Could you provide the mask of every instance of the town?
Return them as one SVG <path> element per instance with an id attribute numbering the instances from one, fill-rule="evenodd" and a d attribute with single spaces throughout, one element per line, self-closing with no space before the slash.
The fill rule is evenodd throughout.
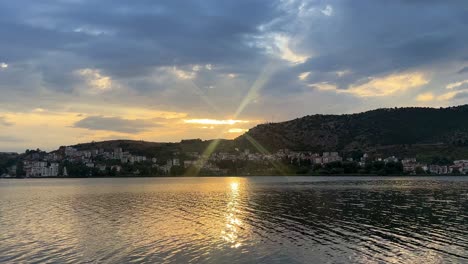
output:
<path id="1" fill-rule="evenodd" d="M 15 177 L 83 177 L 132 176 L 187 176 L 204 175 L 208 176 L 221 175 L 335 175 L 443 175 L 451 174 L 456 175 L 466 174 L 468 170 L 468 160 L 458 160 L 434 164 L 430 164 L 419 162 L 414 158 L 402 158 L 391 156 L 386 158 L 374 157 L 366 153 L 357 158 L 343 157 L 337 152 L 324 152 L 320 154 L 309 151 L 293 151 L 285 149 L 280 150 L 275 153 L 264 153 L 252 152 L 248 149 L 231 152 L 215 152 L 210 154 L 195 152 L 172 152 L 169 158 L 151 157 L 133 154 L 121 148 L 110 150 L 98 149 L 82 150 L 72 147 L 62 147 L 57 150 L 49 153 L 39 150 L 28 150 L 0 170 L 2 178 Z"/>

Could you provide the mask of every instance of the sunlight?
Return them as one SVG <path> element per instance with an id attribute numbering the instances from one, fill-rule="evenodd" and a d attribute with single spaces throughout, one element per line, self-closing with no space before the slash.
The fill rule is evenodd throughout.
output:
<path id="1" fill-rule="evenodd" d="M 220 141 L 219 139 L 216 139 L 211 142 L 210 143 L 202 154 L 197 163 L 199 164 L 198 166 L 194 166 L 189 168 L 185 174 L 187 176 L 197 176 L 199 173 L 201 169 L 207 162 L 212 153 L 215 151 Z"/>
<path id="2" fill-rule="evenodd" d="M 251 87 L 246 95 L 240 104 L 234 115 L 234 119 L 223 120 L 209 119 L 194 119 L 184 120 L 184 123 L 192 124 L 215 125 L 233 125 L 241 123 L 247 123 L 250 121 L 242 120 L 236 120 L 235 118 L 239 116 L 248 104 L 252 101 L 259 96 L 258 93 L 268 81 L 273 73 L 275 72 L 276 68 L 274 64 L 270 63 L 264 69 Z M 216 149 L 220 141 L 221 140 L 217 139 L 212 141 L 203 153 L 201 158 L 199 159 L 199 163 L 201 166 L 197 167 L 187 170 L 185 175 L 189 175 L 194 176 L 198 175 L 199 171 L 208 160 L 210 156 Z M 219 134 L 218 138 L 223 135 L 227 131 L 229 134 L 229 129 L 223 129 Z M 236 130 L 237 133 L 240 130 Z"/>
<path id="3" fill-rule="evenodd" d="M 240 123 L 249 123 L 249 121 L 243 120 L 234 120 L 230 119 L 226 120 L 206 119 L 191 119 L 187 120 L 184 120 L 184 123 L 193 124 L 213 125 L 232 125 Z"/>
<path id="4" fill-rule="evenodd" d="M 234 181 L 229 184 L 230 188 L 230 197 L 229 201 L 227 205 L 226 220 L 225 228 L 221 231 L 221 235 L 222 239 L 229 243 L 231 248 L 237 248 L 242 245 L 239 241 L 239 229 L 243 224 L 238 215 L 239 211 L 238 207 L 239 201 L 239 196 L 240 186 L 239 182 Z"/>
<path id="5" fill-rule="evenodd" d="M 232 128 L 228 130 L 228 133 L 243 133 L 247 131 L 248 131 L 248 129 L 236 128 Z"/>
<path id="6" fill-rule="evenodd" d="M 230 183 L 231 190 L 234 192 L 237 192 L 239 188 L 239 183 L 237 182 L 234 182 Z"/>

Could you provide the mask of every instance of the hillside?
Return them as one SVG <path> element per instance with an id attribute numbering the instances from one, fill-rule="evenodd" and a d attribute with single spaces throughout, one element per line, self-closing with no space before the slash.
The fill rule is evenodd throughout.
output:
<path id="1" fill-rule="evenodd" d="M 97 142 L 83 143 L 72 146 L 79 150 L 102 149 L 106 151 L 112 151 L 116 148 L 121 148 L 124 150 L 137 155 L 141 155 L 149 157 L 169 158 L 174 156 L 175 153 L 184 154 L 190 152 L 196 152 L 203 153 L 214 140 L 188 139 L 190 140 L 183 140 L 177 143 L 161 143 L 144 141 L 130 140 L 113 140 Z M 234 144 L 235 142 L 231 140 L 219 139 L 216 145 L 217 151 L 227 151 L 225 152 L 233 151 L 235 148 Z M 57 151 L 63 151 L 63 147 L 62 147 Z"/>
<path id="2" fill-rule="evenodd" d="M 458 106 L 459 107 L 441 108 L 401 108 L 379 109 L 357 114 L 341 115 L 311 115 L 285 122 L 264 124 L 256 126 L 235 140 L 238 146 L 248 146 L 252 138 L 268 150 L 273 151 L 283 148 L 296 150 L 329 151 L 337 151 L 346 152 L 393 149 L 396 145 L 401 150 L 403 145 L 411 145 L 409 152 L 414 152 L 414 149 L 423 148 L 427 150 L 433 148 L 448 151 L 453 148 L 465 150 L 468 145 L 468 105 Z"/>

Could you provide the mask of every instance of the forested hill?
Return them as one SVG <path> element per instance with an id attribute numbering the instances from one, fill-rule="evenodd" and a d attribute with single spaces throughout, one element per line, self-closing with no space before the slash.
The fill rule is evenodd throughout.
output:
<path id="1" fill-rule="evenodd" d="M 283 148 L 298 150 L 329 151 L 337 151 L 350 152 L 354 150 L 367 150 L 386 146 L 407 145 L 436 145 L 455 146 L 460 149 L 468 145 L 468 105 L 445 108 L 401 108 L 379 109 L 356 114 L 342 115 L 311 115 L 280 123 L 271 123 L 259 125 L 251 129 L 245 134 L 236 139 L 236 145 L 249 145 L 252 139 L 262 146 L 271 151 Z"/>

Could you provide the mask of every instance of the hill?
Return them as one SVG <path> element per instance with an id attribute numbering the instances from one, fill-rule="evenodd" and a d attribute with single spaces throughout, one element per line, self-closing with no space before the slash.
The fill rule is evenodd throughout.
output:
<path id="1" fill-rule="evenodd" d="M 465 153 L 468 147 L 468 104 L 463 106 L 444 108 L 399 108 L 379 109 L 361 113 L 337 115 L 311 115 L 284 122 L 263 124 L 256 126 L 235 140 L 237 146 L 247 146 L 251 144 L 252 139 L 269 151 L 274 151 L 284 148 L 295 150 L 309 150 L 318 152 L 325 151 L 338 151 L 347 153 L 355 151 L 371 151 L 388 152 L 385 150 L 415 152 L 419 149 L 428 150 L 438 149 L 443 152 L 454 150 Z"/>
<path id="2" fill-rule="evenodd" d="M 103 149 L 105 151 L 112 151 L 117 148 L 121 148 L 125 151 L 128 151 L 133 154 L 146 156 L 149 157 L 156 157 L 164 159 L 173 157 L 178 152 L 178 156 L 183 155 L 189 152 L 194 152 L 203 153 L 212 142 L 216 141 L 216 151 L 223 152 L 230 152 L 235 150 L 234 140 L 219 139 L 215 140 L 187 139 L 177 143 L 163 143 L 132 140 L 113 140 L 97 142 L 83 143 L 71 146 L 79 150 Z M 56 151 L 63 152 L 64 147 L 61 147 Z"/>

